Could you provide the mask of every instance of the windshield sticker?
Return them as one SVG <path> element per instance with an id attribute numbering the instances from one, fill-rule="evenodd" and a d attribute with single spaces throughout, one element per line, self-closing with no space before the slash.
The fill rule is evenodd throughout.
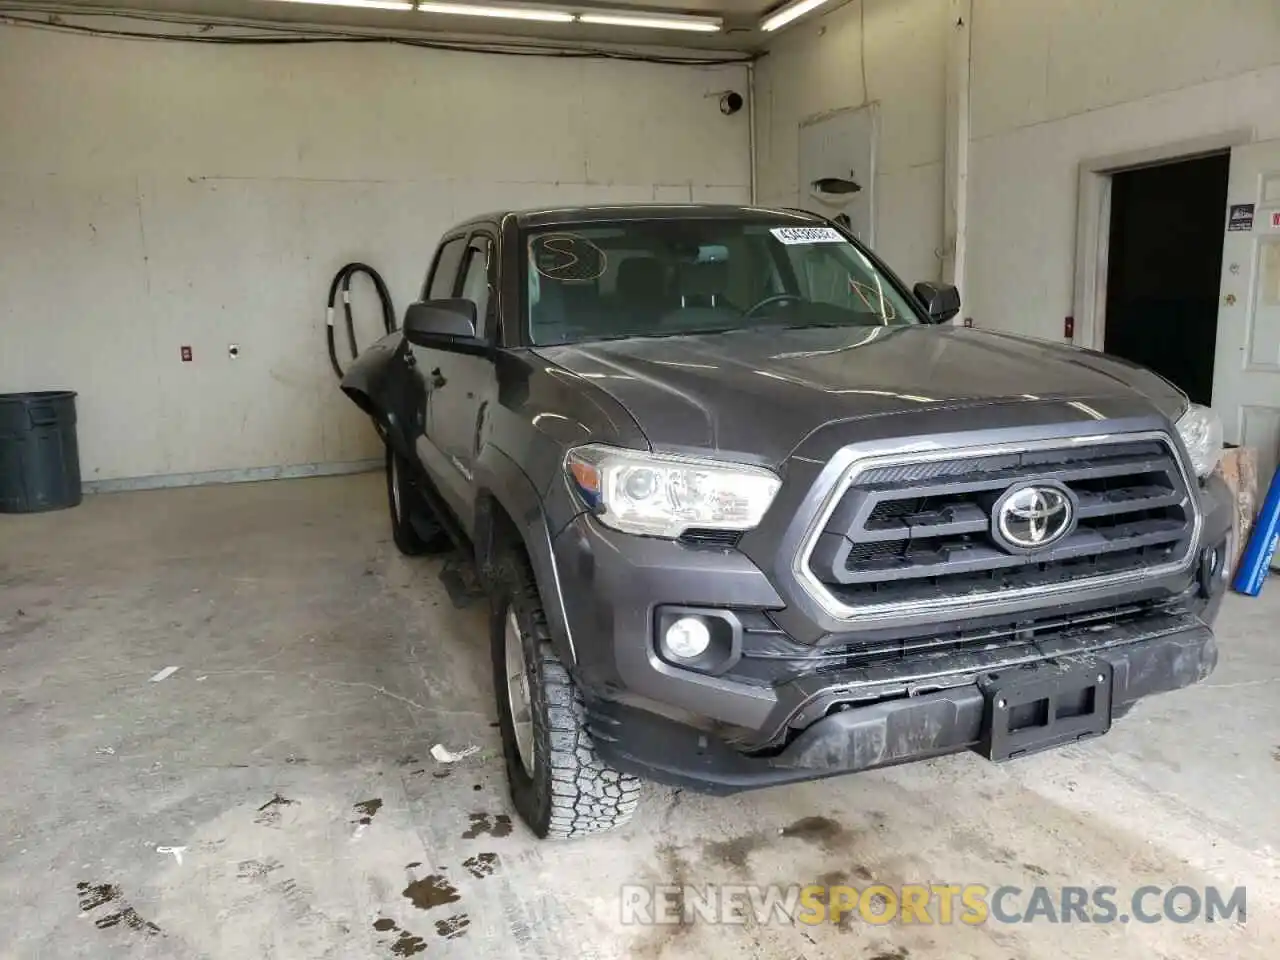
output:
<path id="1" fill-rule="evenodd" d="M 844 243 L 848 241 L 835 229 L 831 227 L 780 227 L 771 229 L 770 233 L 778 240 L 785 245 L 803 245 L 821 243 Z"/>
<path id="2" fill-rule="evenodd" d="M 560 233 L 536 237 L 530 243 L 531 261 L 539 274 L 547 278 L 567 283 L 593 282 L 606 272 L 608 262 L 605 252 L 586 238 L 571 233 Z"/>

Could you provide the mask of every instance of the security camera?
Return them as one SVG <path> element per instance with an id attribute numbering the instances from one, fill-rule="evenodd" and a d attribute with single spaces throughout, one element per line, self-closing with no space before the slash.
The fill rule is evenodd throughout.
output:
<path id="1" fill-rule="evenodd" d="M 734 91 L 727 91 L 720 98 L 719 102 L 721 111 L 724 115 L 729 116 L 736 114 L 741 110 L 744 104 L 744 99 L 742 95 Z"/>

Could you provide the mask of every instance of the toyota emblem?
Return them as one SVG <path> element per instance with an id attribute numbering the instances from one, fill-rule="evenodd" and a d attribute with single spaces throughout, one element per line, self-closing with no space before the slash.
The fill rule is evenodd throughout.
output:
<path id="1" fill-rule="evenodd" d="M 1064 486 L 1046 483 L 1039 483 L 1015 487 L 1006 492 L 997 502 L 993 511 L 993 536 L 1005 547 L 1016 552 L 1038 551 L 1061 541 L 1074 530 L 1076 523 L 1076 503 L 1073 494 Z"/>

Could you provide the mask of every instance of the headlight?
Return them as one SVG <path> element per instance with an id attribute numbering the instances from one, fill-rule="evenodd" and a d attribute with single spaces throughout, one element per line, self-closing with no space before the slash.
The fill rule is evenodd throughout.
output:
<path id="1" fill-rule="evenodd" d="M 769 470 L 754 466 L 644 453 L 590 444 L 570 451 L 566 459 L 566 468 L 574 486 L 602 523 L 622 532 L 676 539 L 688 528 L 707 528 L 746 531 L 759 523 L 781 484 L 779 478 Z"/>
<path id="2" fill-rule="evenodd" d="M 1207 407 L 1192 403 L 1175 425 L 1190 456 L 1196 474 L 1202 478 L 1208 476 L 1217 466 L 1223 447 L 1223 430 L 1220 418 Z"/>

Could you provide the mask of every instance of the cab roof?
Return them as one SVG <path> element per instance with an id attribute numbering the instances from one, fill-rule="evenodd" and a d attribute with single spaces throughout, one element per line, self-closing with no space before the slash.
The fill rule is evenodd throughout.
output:
<path id="1" fill-rule="evenodd" d="M 717 204 L 671 204 L 637 203 L 633 204 L 601 205 L 500 211 L 473 217 L 455 227 L 453 232 L 472 224 L 487 223 L 500 223 L 508 217 L 514 217 L 521 229 L 534 229 L 580 223 L 659 219 L 723 219 L 751 221 L 766 219 L 779 225 L 821 225 L 828 222 L 820 216 L 793 209 Z"/>

